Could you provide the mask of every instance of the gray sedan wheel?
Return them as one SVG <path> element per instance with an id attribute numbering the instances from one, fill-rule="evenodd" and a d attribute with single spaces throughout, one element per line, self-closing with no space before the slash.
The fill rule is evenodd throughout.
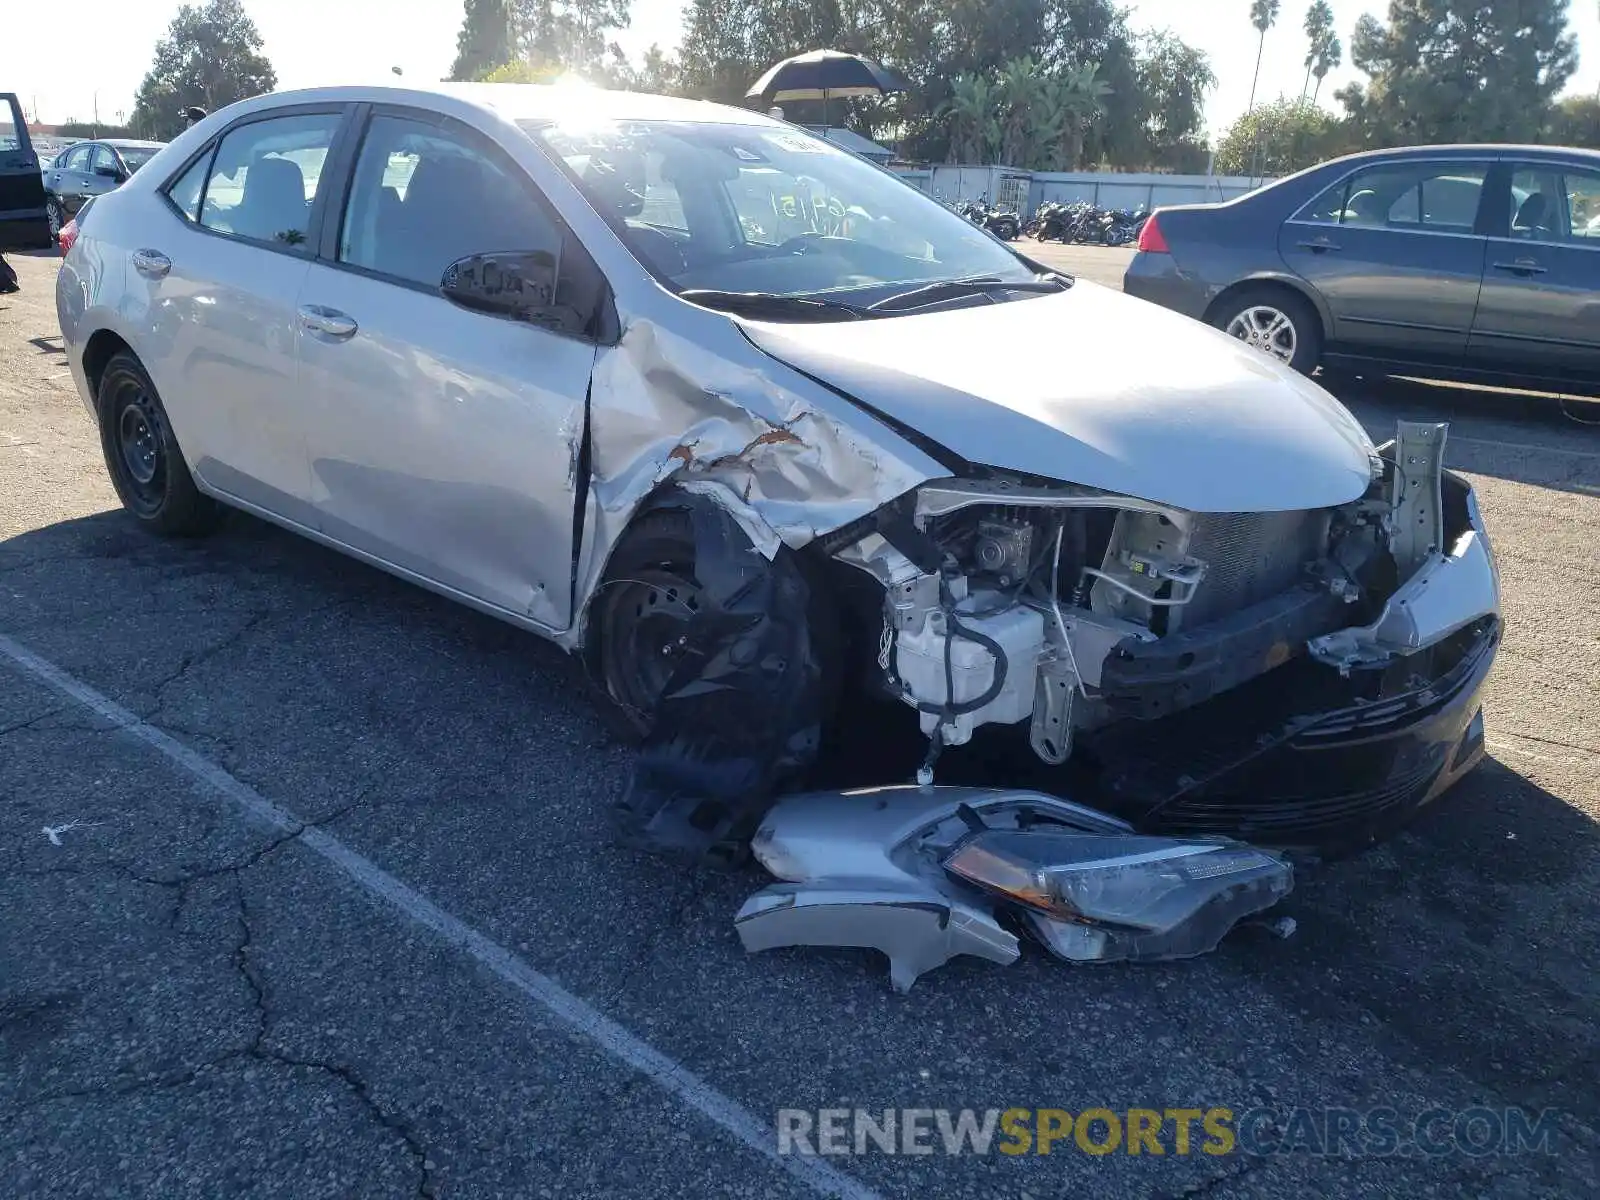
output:
<path id="1" fill-rule="evenodd" d="M 1213 314 L 1212 323 L 1234 338 L 1304 374 L 1311 374 L 1315 369 L 1321 352 L 1322 334 L 1320 320 L 1309 304 L 1286 288 L 1250 288 L 1238 294 Z"/>
<path id="2" fill-rule="evenodd" d="M 52 238 L 58 238 L 64 223 L 61 210 L 57 201 L 53 198 L 47 201 L 46 212 L 49 229 Z"/>

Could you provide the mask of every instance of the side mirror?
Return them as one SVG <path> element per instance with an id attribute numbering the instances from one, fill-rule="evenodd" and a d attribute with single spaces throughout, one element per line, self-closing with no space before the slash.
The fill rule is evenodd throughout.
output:
<path id="1" fill-rule="evenodd" d="M 440 292 L 444 297 L 465 308 L 541 322 L 557 319 L 555 298 L 560 266 L 559 249 L 519 252 L 495 252 L 470 255 L 448 264 L 441 279 Z"/>
<path id="2" fill-rule="evenodd" d="M 124 180 L 126 177 L 123 171 L 113 164 L 99 164 L 94 169 L 94 173 L 98 176 L 108 177 L 120 181 Z"/>

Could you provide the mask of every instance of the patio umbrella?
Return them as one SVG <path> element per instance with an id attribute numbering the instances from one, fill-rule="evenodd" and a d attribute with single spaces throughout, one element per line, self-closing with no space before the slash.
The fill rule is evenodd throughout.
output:
<path id="1" fill-rule="evenodd" d="M 746 93 L 746 99 L 761 99 L 769 103 L 804 100 L 821 100 L 824 106 L 824 125 L 827 125 L 828 103 L 832 98 L 879 95 L 905 90 L 904 84 L 878 63 L 858 55 L 832 50 L 815 50 L 785 59 L 772 66 Z"/>

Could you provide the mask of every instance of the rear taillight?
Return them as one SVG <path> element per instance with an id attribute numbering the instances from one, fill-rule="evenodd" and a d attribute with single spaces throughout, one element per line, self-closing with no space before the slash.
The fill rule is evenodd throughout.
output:
<path id="1" fill-rule="evenodd" d="M 1146 221 L 1141 230 L 1136 249 L 1142 253 L 1170 253 L 1170 248 L 1159 226 L 1157 214 L 1152 214 Z"/>

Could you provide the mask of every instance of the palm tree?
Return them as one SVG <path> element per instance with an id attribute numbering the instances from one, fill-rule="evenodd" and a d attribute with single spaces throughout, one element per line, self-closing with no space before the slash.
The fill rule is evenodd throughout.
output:
<path id="1" fill-rule="evenodd" d="M 1317 57 L 1313 70 L 1316 85 L 1311 96 L 1315 104 L 1323 80 L 1328 73 L 1341 65 L 1343 56 L 1341 40 L 1337 35 L 1329 32 Z"/>
<path id="2" fill-rule="evenodd" d="M 1337 40 L 1333 32 L 1334 13 L 1326 0 L 1314 0 L 1306 13 L 1304 28 L 1309 44 L 1305 59 L 1306 75 L 1302 91 L 1302 99 L 1309 92 L 1313 68 L 1320 59 L 1330 39 Z"/>
<path id="3" fill-rule="evenodd" d="M 1050 155 L 1051 165 L 1056 170 L 1074 170 L 1083 152 L 1084 135 L 1089 124 L 1106 111 L 1106 100 L 1113 92 L 1112 87 L 1099 77 L 1100 66 L 1097 62 L 1069 67 L 1046 86 L 1044 110 L 1049 115 L 1040 122 L 1041 140 L 1046 137 L 1055 142 Z"/>
<path id="4" fill-rule="evenodd" d="M 1042 98 L 1043 87 L 1039 75 L 1038 66 L 1030 56 L 1007 62 L 1002 69 L 995 89 L 997 105 L 1003 112 L 1000 131 L 1000 162 L 1007 166 L 1025 166 L 1032 156 L 1035 141 L 1033 134 L 1037 106 Z"/>
<path id="5" fill-rule="evenodd" d="M 1251 24 L 1259 31 L 1258 55 L 1247 112 L 1252 109 L 1258 80 L 1265 35 L 1275 22 L 1279 14 L 1280 0 L 1251 0 Z"/>
<path id="6" fill-rule="evenodd" d="M 941 107 L 941 113 L 948 118 L 950 127 L 950 151 L 953 161 L 981 163 L 988 157 L 988 149 L 995 139 L 995 122 L 992 116 L 996 89 L 981 76 L 961 75 L 953 81 L 951 98 Z"/>

